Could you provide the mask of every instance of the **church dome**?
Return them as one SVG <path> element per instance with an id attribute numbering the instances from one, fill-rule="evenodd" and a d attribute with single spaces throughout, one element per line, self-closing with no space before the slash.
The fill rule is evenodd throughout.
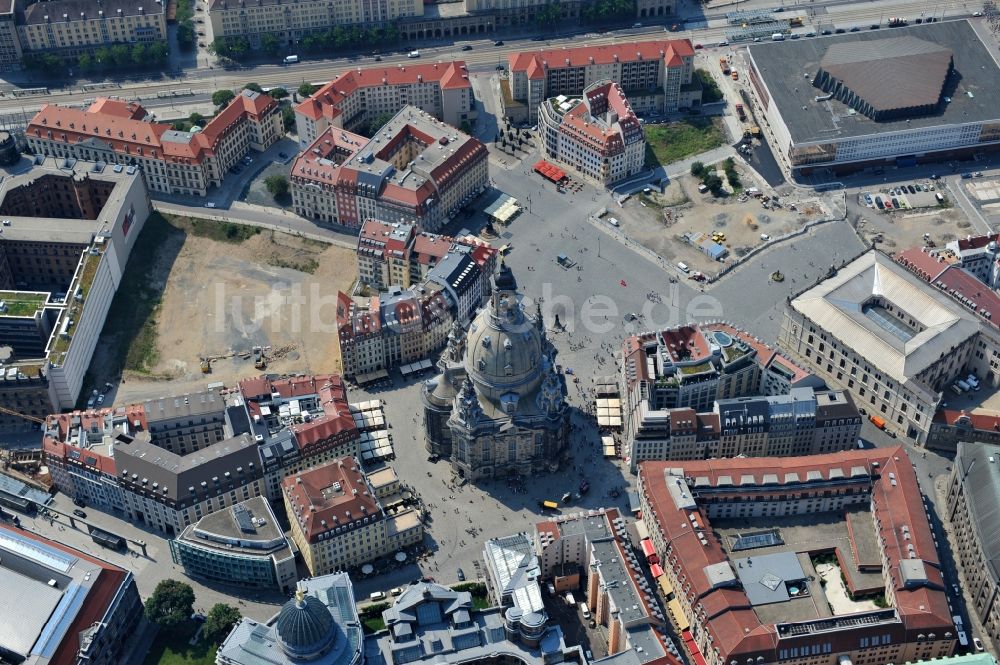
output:
<path id="1" fill-rule="evenodd" d="M 470 326 L 466 340 L 465 364 L 467 373 L 482 396 L 495 401 L 507 392 L 522 396 L 534 390 L 540 381 L 545 364 L 543 360 L 543 338 L 537 322 L 525 313 L 516 293 L 516 285 L 506 266 L 501 266 L 492 297 L 488 305 L 480 311 Z"/>
<path id="2" fill-rule="evenodd" d="M 322 654 L 332 645 L 336 636 L 336 626 L 330 610 L 316 597 L 307 595 L 300 589 L 294 598 L 283 606 L 274 624 L 279 644 L 288 657 L 294 660 L 310 660 Z"/>

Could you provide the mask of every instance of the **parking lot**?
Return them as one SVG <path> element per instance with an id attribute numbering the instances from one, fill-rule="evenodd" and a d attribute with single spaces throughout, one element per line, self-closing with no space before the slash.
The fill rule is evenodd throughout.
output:
<path id="1" fill-rule="evenodd" d="M 926 244 L 942 246 L 948 242 L 976 232 L 966 214 L 955 203 L 952 193 L 937 180 L 922 179 L 866 188 L 859 191 L 856 197 L 856 203 L 861 212 L 857 226 L 860 234 L 869 242 L 876 239 L 886 251 L 895 252 Z"/>

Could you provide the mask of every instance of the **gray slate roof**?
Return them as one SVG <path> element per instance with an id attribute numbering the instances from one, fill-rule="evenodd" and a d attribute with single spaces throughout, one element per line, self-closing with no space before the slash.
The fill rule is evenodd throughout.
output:
<path id="1" fill-rule="evenodd" d="M 972 529 L 976 532 L 991 576 L 993 580 L 1000 580 L 1000 445 L 976 443 L 960 442 L 954 466 L 959 473 L 966 474 L 963 480 L 964 492 L 968 507 Z"/>

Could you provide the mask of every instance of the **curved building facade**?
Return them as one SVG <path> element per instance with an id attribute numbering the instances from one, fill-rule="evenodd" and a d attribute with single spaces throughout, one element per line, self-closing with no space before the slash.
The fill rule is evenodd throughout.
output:
<path id="1" fill-rule="evenodd" d="M 294 588 L 297 576 L 294 554 L 264 497 L 256 497 L 249 500 L 206 516 L 183 531 L 178 538 L 169 541 L 173 562 L 182 566 L 188 576 L 244 587 L 277 589 L 287 594 Z"/>
<path id="2" fill-rule="evenodd" d="M 568 439 L 569 419 L 565 386 L 555 369 L 552 348 L 546 337 L 540 311 L 532 318 L 526 313 L 518 297 L 516 281 L 510 269 L 502 264 L 494 282 L 492 296 L 487 306 L 476 316 L 466 333 L 454 328 L 439 365 L 440 373 L 424 385 L 423 394 L 426 447 L 430 453 L 449 458 L 457 475 L 472 480 L 514 473 L 527 475 L 557 466 Z"/>

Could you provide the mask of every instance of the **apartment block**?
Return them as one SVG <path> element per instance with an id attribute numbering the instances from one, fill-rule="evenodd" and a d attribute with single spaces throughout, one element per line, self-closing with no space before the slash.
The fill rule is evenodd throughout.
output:
<path id="1" fill-rule="evenodd" d="M 374 2 L 367 0 L 361 2 L 332 4 L 326 0 L 298 0 L 294 2 L 278 0 L 212 0 L 209 5 L 208 16 L 212 26 L 212 33 L 216 38 L 247 37 L 253 47 L 259 47 L 261 35 L 274 34 L 289 50 L 304 37 L 310 34 L 339 26 L 389 27 L 402 18 L 423 16 L 424 10 L 423 0 L 388 0 L 384 2 Z"/>
<path id="2" fill-rule="evenodd" d="M 823 382 L 756 338 L 728 324 L 716 322 L 644 333 L 626 338 L 623 344 L 619 379 L 624 443 L 630 450 L 633 445 L 643 449 L 641 455 L 698 456 L 708 447 L 714 449 L 720 425 L 712 409 L 717 401 L 760 396 L 769 397 L 787 395 L 797 388 L 820 389 L 826 387 Z M 638 464 L 633 453 L 633 472 Z"/>
<path id="3" fill-rule="evenodd" d="M 487 188 L 489 180 L 487 150 L 481 142 L 413 106 L 405 106 L 369 140 L 329 126 L 293 163 L 290 177 L 293 202 L 296 213 L 325 224 L 357 230 L 366 219 L 373 218 L 391 222 L 416 223 L 429 232 L 438 231 Z"/>
<path id="4" fill-rule="evenodd" d="M 56 489 L 169 534 L 177 534 L 209 514 L 261 495 L 276 500 L 280 495 L 280 483 L 288 474 L 347 455 L 360 453 L 360 434 L 346 399 L 346 388 L 339 376 L 321 375 L 270 379 L 265 377 L 242 380 L 234 390 L 210 389 L 202 392 L 156 399 L 117 408 L 91 409 L 49 416 L 43 428 L 42 449 Z"/>
<path id="5" fill-rule="evenodd" d="M 405 277 L 418 276 L 428 266 L 420 281 L 406 289 L 394 284 L 367 300 L 356 300 L 343 293 L 338 294 L 338 333 L 343 372 L 361 382 L 401 365 L 404 375 L 432 368 L 429 356 L 443 347 L 452 332 L 459 333 L 490 294 L 490 281 L 494 273 L 497 251 L 485 243 L 471 239 L 455 242 L 450 238 L 421 233 L 413 235 L 402 259 L 408 264 Z M 383 265 L 378 249 L 380 242 L 389 240 L 387 247 L 394 247 L 397 238 L 406 231 L 369 219 L 359 241 L 359 266 Z M 399 252 L 388 248 L 381 256 L 393 264 L 390 274 L 401 272 L 397 264 Z M 384 274 L 382 270 L 372 270 L 366 274 L 375 276 Z M 381 236 L 383 230 L 390 236 Z"/>
<path id="6" fill-rule="evenodd" d="M 649 460 L 701 459 L 744 456 L 749 457 L 767 456 L 778 457 L 826 453 L 849 449 L 855 446 L 861 429 L 862 419 L 849 394 L 843 391 L 816 391 L 812 388 L 793 388 L 787 395 L 744 397 L 717 400 L 711 411 L 701 413 L 689 408 L 649 410 L 648 403 L 641 405 L 630 425 L 631 436 L 629 448 L 633 473 L 641 462 Z"/>
<path id="7" fill-rule="evenodd" d="M 21 52 L 55 52 L 67 55 L 78 55 L 98 48 L 120 44 L 148 43 L 167 40 L 166 0 L 101 0 L 95 3 L 81 0 L 48 0 L 28 4 L 18 16 L 17 29 Z M 0 49 L 5 40 L 0 39 Z"/>
<path id="8" fill-rule="evenodd" d="M 228 171 L 252 150 L 263 151 L 282 137 L 283 129 L 279 106 L 271 96 L 244 89 L 231 103 L 197 132 L 184 132 L 173 130 L 170 124 L 154 122 L 148 112 L 138 104 L 101 98 L 85 110 L 46 104 L 31 120 L 26 131 L 27 142 L 33 152 L 60 158 L 72 158 L 113 164 L 116 172 L 126 168 L 140 171 L 149 189 L 156 192 L 206 196 L 212 187 L 220 187 Z"/>
<path id="9" fill-rule="evenodd" d="M 423 538 L 423 525 L 417 512 L 413 509 L 389 515 L 384 509 L 356 459 L 347 457 L 287 477 L 281 485 L 285 508 L 291 523 L 291 535 L 311 575 L 318 576 L 355 567 L 421 542 Z"/>
<path id="10" fill-rule="evenodd" d="M 605 186 L 638 175 L 645 167 L 645 154 L 646 144 L 643 128 L 618 84 L 610 81 L 599 81 L 585 88 L 580 99 L 571 99 L 561 96 L 545 100 L 539 109 L 538 124 L 544 154 L 589 179 Z"/>
<path id="11" fill-rule="evenodd" d="M 537 123 L 538 109 L 544 101 L 558 96 L 579 97 L 585 89 L 602 80 L 615 81 L 627 97 L 636 113 L 668 113 L 687 108 L 698 108 L 701 103 L 701 86 L 693 76 L 694 50 L 690 40 L 676 39 L 640 42 L 629 42 L 606 46 L 554 49 L 513 53 L 508 56 L 508 77 L 501 80 L 504 114 L 514 122 Z"/>
<path id="12" fill-rule="evenodd" d="M 341 74 L 322 87 L 296 107 L 296 128 L 302 150 L 306 149 L 330 127 L 352 131 L 366 127 L 371 120 L 382 114 L 394 115 L 406 106 L 412 106 L 454 127 L 476 119 L 474 94 L 465 61 L 457 60 L 430 64 L 403 64 L 392 66 L 361 68 Z"/>
<path id="13" fill-rule="evenodd" d="M 644 527 L 650 536 L 641 543 L 646 562 L 666 602 L 671 619 L 696 661 L 711 664 L 791 662 L 830 665 L 849 663 L 872 665 L 920 661 L 950 656 L 956 648 L 957 634 L 946 590 L 946 567 L 941 561 L 913 465 L 903 447 L 792 457 L 645 462 L 640 465 L 638 492 Z M 833 596 L 850 602 L 877 597 L 876 605 L 852 605 L 841 610 Z"/>
<path id="14" fill-rule="evenodd" d="M 0 346 L 9 346 L 13 353 L 0 375 L 0 389 L 6 406 L 40 418 L 54 411 L 71 407 L 76 403 L 110 304 L 123 276 L 127 259 L 151 210 L 147 190 L 139 176 L 83 161 L 68 167 L 41 159 L 28 172 L 7 177 L 0 186 L 0 213 L 5 219 L 0 247 Z M 2 415 L 0 426 L 17 428 L 25 423 Z"/>
<path id="15" fill-rule="evenodd" d="M 1000 643 L 1000 544 L 997 539 L 1000 498 L 1000 472 L 998 468 L 1000 445 L 964 442 L 957 445 L 957 452 L 949 480 L 946 502 L 947 516 L 957 547 L 956 555 L 964 580 L 962 588 L 969 610 L 975 612 L 987 634 L 994 644 Z"/>

